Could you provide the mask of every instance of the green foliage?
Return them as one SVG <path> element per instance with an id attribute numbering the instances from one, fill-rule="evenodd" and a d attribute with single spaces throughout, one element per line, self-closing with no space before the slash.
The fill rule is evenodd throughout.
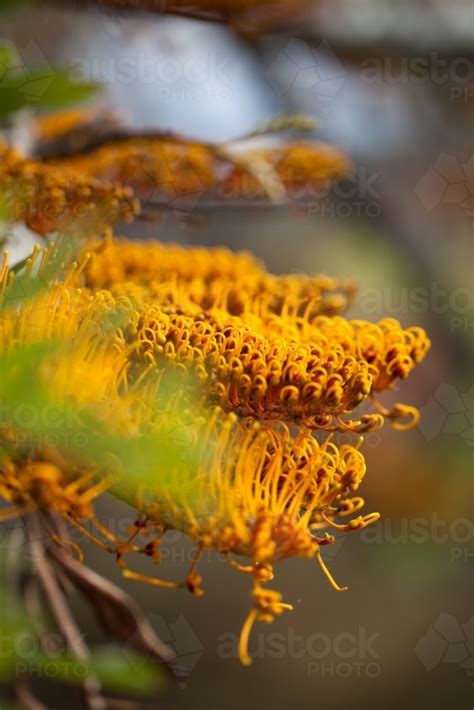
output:
<path id="1" fill-rule="evenodd" d="M 54 379 L 46 381 L 38 375 L 45 363 L 58 362 L 68 357 L 69 346 L 55 342 L 48 344 L 23 345 L 0 355 L 0 369 L 2 376 L 0 383 L 0 426 L 16 429 L 17 435 L 12 443 L 3 442 L 3 453 L 13 458 L 21 454 L 33 455 L 38 444 L 54 441 L 57 449 L 72 463 L 91 466 L 103 474 L 118 475 L 125 485 L 166 483 L 169 471 L 173 470 L 177 460 L 192 464 L 199 456 L 199 447 L 191 443 L 192 421 L 184 415 L 180 417 L 171 410 L 171 400 L 163 399 L 156 403 L 157 409 L 166 417 L 158 432 L 139 431 L 134 436 L 125 436 L 114 431 L 114 421 L 100 419 L 95 410 L 93 401 L 88 405 L 79 406 L 70 398 L 61 397 L 55 390 Z M 184 384 L 170 377 L 169 387 L 171 393 Z"/>
<path id="2" fill-rule="evenodd" d="M 0 12 L 5 12 L 17 10 L 25 5 L 30 4 L 30 0 L 0 0 Z"/>
<path id="3" fill-rule="evenodd" d="M 79 406 L 72 397 L 58 391 L 53 377 L 44 377 L 45 368 L 63 367 L 67 369 L 69 361 L 74 357 L 74 343 L 53 340 L 49 342 L 21 343 L 0 354 L 0 428 L 18 430 L 19 436 L 11 443 L 3 442 L 4 453 L 14 458 L 18 456 L 21 441 L 21 453 L 33 455 L 38 444 L 54 440 L 57 447 L 69 461 L 90 466 L 104 474 L 119 474 L 125 485 L 166 483 L 168 472 L 174 468 L 176 461 L 185 462 L 192 468 L 200 456 L 200 447 L 194 443 L 195 412 L 179 412 L 174 406 L 175 393 L 184 387 L 198 396 L 196 385 L 188 376 L 165 372 L 156 402 L 149 403 L 151 417 L 147 418 L 147 429 L 139 429 L 131 436 L 125 436 L 115 428 L 114 412 L 99 417 L 93 391 L 89 401 Z M 63 238 L 40 275 L 32 269 L 28 259 L 17 265 L 14 281 L 5 297 L 0 300 L 0 319 L 26 301 L 32 301 L 52 284 L 61 280 L 75 253 L 75 242 Z M 106 342 L 122 324 L 122 314 L 117 310 L 96 324 Z M 23 411 L 31 412 L 26 424 L 18 414 Z M 159 427 L 153 425 L 154 412 L 160 423 Z"/>
<path id="4" fill-rule="evenodd" d="M 98 679 L 104 688 L 118 693 L 148 695 L 154 694 L 161 688 L 161 675 L 156 665 L 151 664 L 149 660 L 137 653 L 132 654 L 128 648 L 126 657 L 111 646 L 102 646 L 92 652 L 88 666 L 90 670 Z"/>
<path id="5" fill-rule="evenodd" d="M 27 108 L 46 109 L 59 108 L 84 101 L 90 98 L 97 92 L 99 87 L 92 83 L 82 83 L 74 81 L 70 78 L 67 69 L 53 67 L 45 63 L 41 66 L 29 67 L 11 44 L 0 44 L 0 122 L 4 120 L 19 110 Z"/>

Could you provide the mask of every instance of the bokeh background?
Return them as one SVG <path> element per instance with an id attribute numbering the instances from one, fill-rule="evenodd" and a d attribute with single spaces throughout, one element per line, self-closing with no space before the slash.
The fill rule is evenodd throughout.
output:
<path id="1" fill-rule="evenodd" d="M 131 128 L 167 130 L 208 141 L 234 141 L 281 112 L 304 113 L 317 119 L 316 137 L 339 145 L 355 163 L 352 177 L 321 200 L 306 200 L 304 206 L 260 206 L 230 203 L 209 209 L 196 208 L 185 219 L 171 210 L 128 228 L 134 236 L 252 250 L 275 272 L 322 272 L 355 278 L 360 290 L 350 315 L 372 320 L 391 315 L 407 325 L 422 325 L 434 343 L 428 358 L 391 400 L 414 403 L 423 412 L 419 428 L 404 434 L 389 429 L 368 435 L 364 445 L 369 469 L 363 487 L 367 511 L 378 510 L 383 516 L 377 525 L 339 540 L 325 558 L 338 582 L 350 585 L 345 594 L 334 593 L 314 563 L 295 559 L 277 567 L 277 587 L 296 609 L 269 626 L 257 625 L 250 645 L 256 660 L 250 668 L 242 667 L 236 657 L 236 638 L 249 605 L 249 581 L 214 556 L 205 557 L 201 566 L 206 593 L 202 599 L 121 580 L 112 558 L 87 547 L 90 564 L 117 581 L 138 600 L 164 640 L 174 644 L 186 673 L 180 683 L 169 682 L 146 706 L 174 710 L 240 710 L 244 708 L 431 708 L 471 708 L 474 678 L 473 551 L 474 526 L 471 476 L 474 450 L 473 293 L 474 157 L 473 143 L 474 67 L 472 5 L 468 2 L 335 0 L 308 3 L 303 19 L 261 35 L 249 35 L 222 24 L 169 16 L 117 14 L 108 10 L 31 7 L 2 18 L 0 36 L 14 44 L 23 62 L 68 66 L 73 77 L 100 82 L 105 89 L 98 100 L 116 109 Z M 191 553 L 187 543 L 172 536 L 164 548 L 163 577 L 182 578 Z M 50 687 L 50 708 L 80 707 L 73 692 Z M 113 526 L 124 526 L 133 513 L 108 501 L 103 512 Z M 83 611 L 88 640 L 101 640 L 99 625 Z"/>

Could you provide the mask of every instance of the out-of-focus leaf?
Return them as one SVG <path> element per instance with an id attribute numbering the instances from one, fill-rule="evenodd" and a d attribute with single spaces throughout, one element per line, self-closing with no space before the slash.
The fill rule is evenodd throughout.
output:
<path id="1" fill-rule="evenodd" d="M 107 646 L 93 651 L 88 664 L 89 670 L 100 682 L 106 690 L 144 695 L 155 693 L 161 687 L 161 674 L 158 667 L 150 664 L 148 659 L 135 653 L 133 660 L 128 651 L 126 656 L 117 649 Z"/>
<path id="2" fill-rule="evenodd" d="M 9 679 L 14 671 L 18 662 L 17 651 L 19 644 L 15 643 L 20 635 L 34 635 L 34 630 L 33 623 L 22 606 L 18 602 L 9 591 L 7 575 L 5 550 L 0 552 L 0 604 L 2 621 L 0 628 L 1 632 L 0 639 L 0 680 Z"/>
<path id="3" fill-rule="evenodd" d="M 71 685 L 81 685 L 88 676 L 96 677 L 105 690 L 136 695 L 148 695 L 157 691 L 161 685 L 161 675 L 159 667 L 151 665 L 145 658 L 138 655 L 132 660 L 129 653 L 126 658 L 119 648 L 107 647 L 93 651 L 88 661 L 80 661 L 65 653 L 56 653 L 51 656 L 40 650 L 39 641 L 37 645 L 37 652 L 32 653 L 32 641 L 25 657 L 17 651 L 22 647 L 20 640 L 21 635 L 25 640 L 26 628 L 21 628 L 11 637 L 11 642 L 6 641 L 6 636 L 2 635 L 3 641 L 0 656 L 0 680 L 5 681 L 13 680 L 17 676 L 19 667 L 27 675 L 29 665 L 34 666 L 35 676 Z"/>
<path id="4" fill-rule="evenodd" d="M 24 271 L 29 261 L 30 256 L 17 264 L 10 270 L 15 273 L 15 278 L 13 283 L 4 297 L 0 297 L 0 315 L 3 309 L 18 307 L 24 300 L 32 298 L 43 291 L 63 274 L 67 268 L 72 262 L 75 252 L 75 242 L 71 239 L 63 239 L 59 243 L 54 255 L 49 259 L 47 264 L 40 274 L 29 274 Z"/>
<path id="5" fill-rule="evenodd" d="M 2 70 L 0 74 L 0 119 L 10 114 L 25 108 L 56 108 L 81 102 L 90 98 L 99 90 L 99 85 L 91 83 L 81 83 L 71 80 L 67 70 L 48 66 L 32 68 L 25 66 L 16 67 L 11 65 L 12 59 L 7 46 L 1 48 L 4 56 L 0 55 L 0 66 Z"/>
<path id="6" fill-rule="evenodd" d="M 1 443 L 3 454 L 17 459 L 20 451 L 33 456 L 39 444 L 54 439 L 58 450 L 72 463 L 90 468 L 100 475 L 113 475 L 117 482 L 112 491 L 115 496 L 127 500 L 137 483 L 152 487 L 169 484 L 177 465 L 192 472 L 202 453 L 196 432 L 198 391 L 196 390 L 196 409 L 192 405 L 192 393 L 196 386 L 189 376 L 163 373 L 156 401 L 147 401 L 143 419 L 138 418 L 131 434 L 127 435 L 117 424 L 114 402 L 104 409 L 104 403 L 96 400 L 93 387 L 88 397 L 81 396 L 79 405 L 73 391 L 57 390 L 54 373 L 56 367 L 66 369 L 75 362 L 74 343 L 57 341 L 41 342 L 41 333 L 38 342 L 19 344 L 0 354 L 0 428 L 15 433 L 12 442 L 5 438 Z M 64 240 L 59 243 L 55 257 L 49 259 L 47 267 L 36 274 L 31 264 L 20 265 L 13 282 L 0 302 L 0 317 L 12 318 L 12 311 L 28 299 L 34 305 L 37 296 L 61 276 L 74 255 L 74 244 Z M 121 311 L 113 311 L 96 324 L 105 339 L 123 325 Z M 38 414 L 27 425 L 17 423 L 14 413 L 25 407 Z M 190 393 L 189 407 L 183 411 L 175 406 L 176 392 L 184 388 Z M 55 412 L 53 425 L 40 413 Z M 133 400 L 122 407 L 125 419 Z M 45 308 L 39 297 L 37 308 Z M 116 404 L 122 404 L 120 391 Z M 146 390 L 147 380 L 142 383 Z"/>
<path id="7" fill-rule="evenodd" d="M 4 44 L 0 44 L 0 78 L 3 77 L 5 70 L 11 65 L 12 59 L 12 55 L 11 48 Z"/>
<path id="8" fill-rule="evenodd" d="M 23 6 L 29 4 L 32 0 L 0 0 L 0 13 L 19 9 Z"/>
<path id="9" fill-rule="evenodd" d="M 88 405 L 78 407 L 70 398 L 64 399 L 56 394 L 54 388 L 54 379 L 46 384 L 38 374 L 44 361 L 68 356 L 68 348 L 60 343 L 21 346 L 9 352 L 0 355 L 0 370 L 2 374 L 0 381 L 0 423 L 7 427 L 16 425 L 11 420 L 12 412 L 19 411 L 26 403 L 30 411 L 40 412 L 55 411 L 55 418 L 53 433 L 41 415 L 32 419 L 27 428 L 22 427 L 22 447 L 33 447 L 42 441 L 46 441 L 54 433 L 59 449 L 69 458 L 80 464 L 91 464 L 105 474 L 115 474 L 125 485 L 166 483 L 169 472 L 173 470 L 177 461 L 186 461 L 190 466 L 199 456 L 199 446 L 191 443 L 192 422 L 171 411 L 168 419 L 165 415 L 163 426 L 159 431 L 148 432 L 144 431 L 132 436 L 114 433 L 113 422 L 100 421 L 96 416 L 93 398 Z M 169 387 L 171 392 L 181 385 L 171 377 Z M 156 403 L 166 415 L 167 400 Z M 18 447 L 16 440 L 12 445 L 4 444 L 4 449 L 11 445 L 13 456 Z"/>
<path id="10" fill-rule="evenodd" d="M 100 89 L 99 85 L 91 82 L 87 83 L 74 81 L 70 78 L 66 70 L 54 69 L 52 78 L 45 92 L 40 98 L 40 107 L 60 107 L 66 104 L 77 103 L 81 102 L 90 98 Z"/>

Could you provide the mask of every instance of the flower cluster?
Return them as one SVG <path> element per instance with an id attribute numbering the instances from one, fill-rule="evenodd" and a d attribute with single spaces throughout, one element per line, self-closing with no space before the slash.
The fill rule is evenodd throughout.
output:
<path id="1" fill-rule="evenodd" d="M 341 315 L 352 295 L 353 285 L 322 277 L 275 277 L 248 254 L 108 240 L 90 246 L 85 258 L 47 288 L 11 309 L 1 310 L 0 353 L 13 352 L 18 342 L 33 346 L 66 342 L 66 349 L 53 350 L 37 369 L 42 383 L 54 381 L 55 397 L 79 407 L 83 418 L 91 418 L 109 435 L 140 445 L 177 438 L 182 450 L 160 470 L 159 455 L 149 457 L 146 478 L 137 482 L 125 468 L 138 466 L 137 457 L 97 456 L 96 440 L 92 438 L 85 457 L 41 444 L 11 447 L 17 433 L 13 424 L 0 429 L 8 456 L 0 464 L 0 495 L 13 505 L 7 515 L 37 507 L 53 527 L 52 512 L 58 513 L 105 549 L 113 551 L 125 576 L 159 586 L 186 587 L 197 596 L 203 592 L 196 567 L 202 550 L 216 550 L 234 567 L 252 578 L 253 606 L 242 629 L 239 650 L 243 663 L 250 663 L 247 647 L 250 630 L 256 620 L 268 622 L 290 607 L 266 584 L 272 580 L 274 564 L 285 557 L 300 556 L 316 559 L 333 586 L 338 589 L 321 556 L 321 548 L 335 540 L 330 530 L 355 531 L 378 519 L 378 513 L 360 515 L 364 500 L 355 494 L 366 472 L 359 436 L 353 444 L 335 445 L 331 433 L 339 430 L 359 433 L 379 427 L 388 416 L 399 429 L 416 423 L 416 410 L 400 404 L 386 411 L 374 397 L 408 375 L 426 354 L 430 343 L 421 328 L 404 329 L 395 319 L 385 319 L 377 324 L 348 320 Z M 126 562 L 130 553 L 142 553 L 159 564 L 161 539 L 168 528 L 183 531 L 196 545 L 196 556 L 184 581 L 167 581 L 131 570 Z M 92 503 L 107 488 L 136 508 L 139 515 L 127 539 L 120 539 L 99 522 Z M 33 274 L 45 269 L 55 249 L 51 247 L 35 255 L 26 268 Z M 1 274 L 4 303 L 13 292 L 15 279 L 4 264 Z M 192 375 L 167 397 L 166 380 L 172 372 Z M 365 401 L 372 401 L 375 411 L 359 417 L 355 409 Z M 83 525 L 86 519 L 97 529 L 94 533 Z"/>
<path id="2" fill-rule="evenodd" d="M 59 169 L 24 158 L 18 153 L 0 142 L 0 198 L 10 220 L 23 222 L 31 229 L 42 236 L 58 230 L 89 229 L 101 230 L 119 221 L 129 221 L 138 213 L 138 203 L 134 198 L 131 190 L 116 183 L 105 182 L 65 169 Z"/>
<path id="3" fill-rule="evenodd" d="M 95 290 L 99 288 L 113 289 L 115 284 L 120 284 L 121 289 L 126 288 L 129 297 L 142 298 L 144 285 L 152 301 L 179 306 L 178 299 L 188 298 L 185 307 L 194 311 L 216 309 L 241 318 L 250 325 L 255 317 L 266 319 L 281 317 L 281 334 L 290 338 L 290 331 L 306 329 L 316 316 L 321 314 L 334 315 L 344 312 L 353 298 L 356 288 L 353 281 L 332 278 L 324 275 L 304 277 L 292 274 L 276 276 L 267 272 L 263 264 L 248 252 L 235 253 L 224 248 L 186 247 L 155 242 L 140 243 L 124 239 L 115 240 L 107 238 L 94 245 L 88 244 L 88 248 L 94 250 L 94 258 L 87 264 L 86 277 L 87 285 Z"/>
<path id="4" fill-rule="evenodd" d="M 84 175 L 101 179 L 117 181 L 132 187 L 138 196 L 146 202 L 205 193 L 223 199 L 242 200 L 259 198 L 282 199 L 305 196 L 314 198 L 321 190 L 349 172 L 349 162 L 341 152 L 329 145 L 302 141 L 295 143 L 256 146 L 238 149 L 231 144 L 226 146 L 199 143 L 171 136 L 155 137 L 126 136 L 121 140 L 111 140 L 78 154 L 62 158 L 51 159 L 50 164 L 59 168 L 66 166 Z"/>
<path id="5" fill-rule="evenodd" d="M 113 293 L 124 293 L 140 306 L 141 318 L 132 337 L 139 345 L 135 356 L 150 364 L 162 358 L 172 364 L 194 370 L 201 381 L 206 382 L 211 399 L 227 410 L 262 419 L 290 419 L 314 429 L 367 431 L 379 427 L 383 420 L 380 413 L 369 414 L 353 423 L 340 417 L 351 412 L 367 398 L 393 386 L 398 379 L 405 379 L 426 354 L 429 342 L 423 330 L 418 328 L 405 329 L 394 319 L 384 319 L 377 324 L 346 320 L 341 314 L 352 294 L 352 285 L 322 277 L 272 276 L 246 254 L 234 255 L 222 249 L 206 250 L 151 244 L 131 243 L 121 240 L 101 248 L 86 270 L 86 282 L 94 287 L 108 286 Z M 384 413 L 393 418 L 400 429 L 408 425 L 416 410 L 398 404 L 393 411 Z"/>

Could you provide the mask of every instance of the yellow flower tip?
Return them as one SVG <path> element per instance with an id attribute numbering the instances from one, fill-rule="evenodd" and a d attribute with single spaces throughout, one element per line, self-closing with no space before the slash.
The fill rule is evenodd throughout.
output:
<path id="1" fill-rule="evenodd" d="M 189 591 L 195 596 L 199 597 L 204 595 L 205 591 L 201 588 L 202 576 L 195 574 L 189 574 L 186 579 L 186 586 Z"/>
<path id="2" fill-rule="evenodd" d="M 371 524 L 375 523 L 381 518 L 381 514 L 378 512 L 373 512 L 364 516 L 361 516 L 362 526 L 360 527 L 364 528 Z"/>
<path id="3" fill-rule="evenodd" d="M 241 661 L 246 666 L 251 665 L 252 660 L 248 652 L 248 645 L 251 631 L 256 621 L 268 623 L 273 622 L 275 616 L 279 615 L 288 610 L 289 611 L 293 610 L 293 606 L 289 604 L 281 602 L 281 594 L 274 590 L 267 590 L 262 588 L 260 582 L 256 582 L 253 589 L 252 594 L 255 600 L 255 607 L 250 610 L 241 629 L 238 647 L 238 654 Z"/>
<path id="4" fill-rule="evenodd" d="M 415 407 L 409 405 L 397 403 L 394 406 L 389 416 L 392 420 L 392 427 L 399 431 L 406 431 L 415 428 L 418 424 L 420 420 L 420 411 Z"/>
<path id="5" fill-rule="evenodd" d="M 248 652 L 248 644 L 252 628 L 258 616 L 258 609 L 252 608 L 248 614 L 241 629 L 238 646 L 238 653 L 241 663 L 246 666 L 250 666 L 252 663 L 252 659 Z"/>
<path id="6" fill-rule="evenodd" d="M 316 553 L 316 557 L 319 564 L 324 574 L 333 588 L 338 592 L 347 591 L 349 586 L 341 586 L 335 581 L 333 577 L 322 558 L 319 548 Z"/>

